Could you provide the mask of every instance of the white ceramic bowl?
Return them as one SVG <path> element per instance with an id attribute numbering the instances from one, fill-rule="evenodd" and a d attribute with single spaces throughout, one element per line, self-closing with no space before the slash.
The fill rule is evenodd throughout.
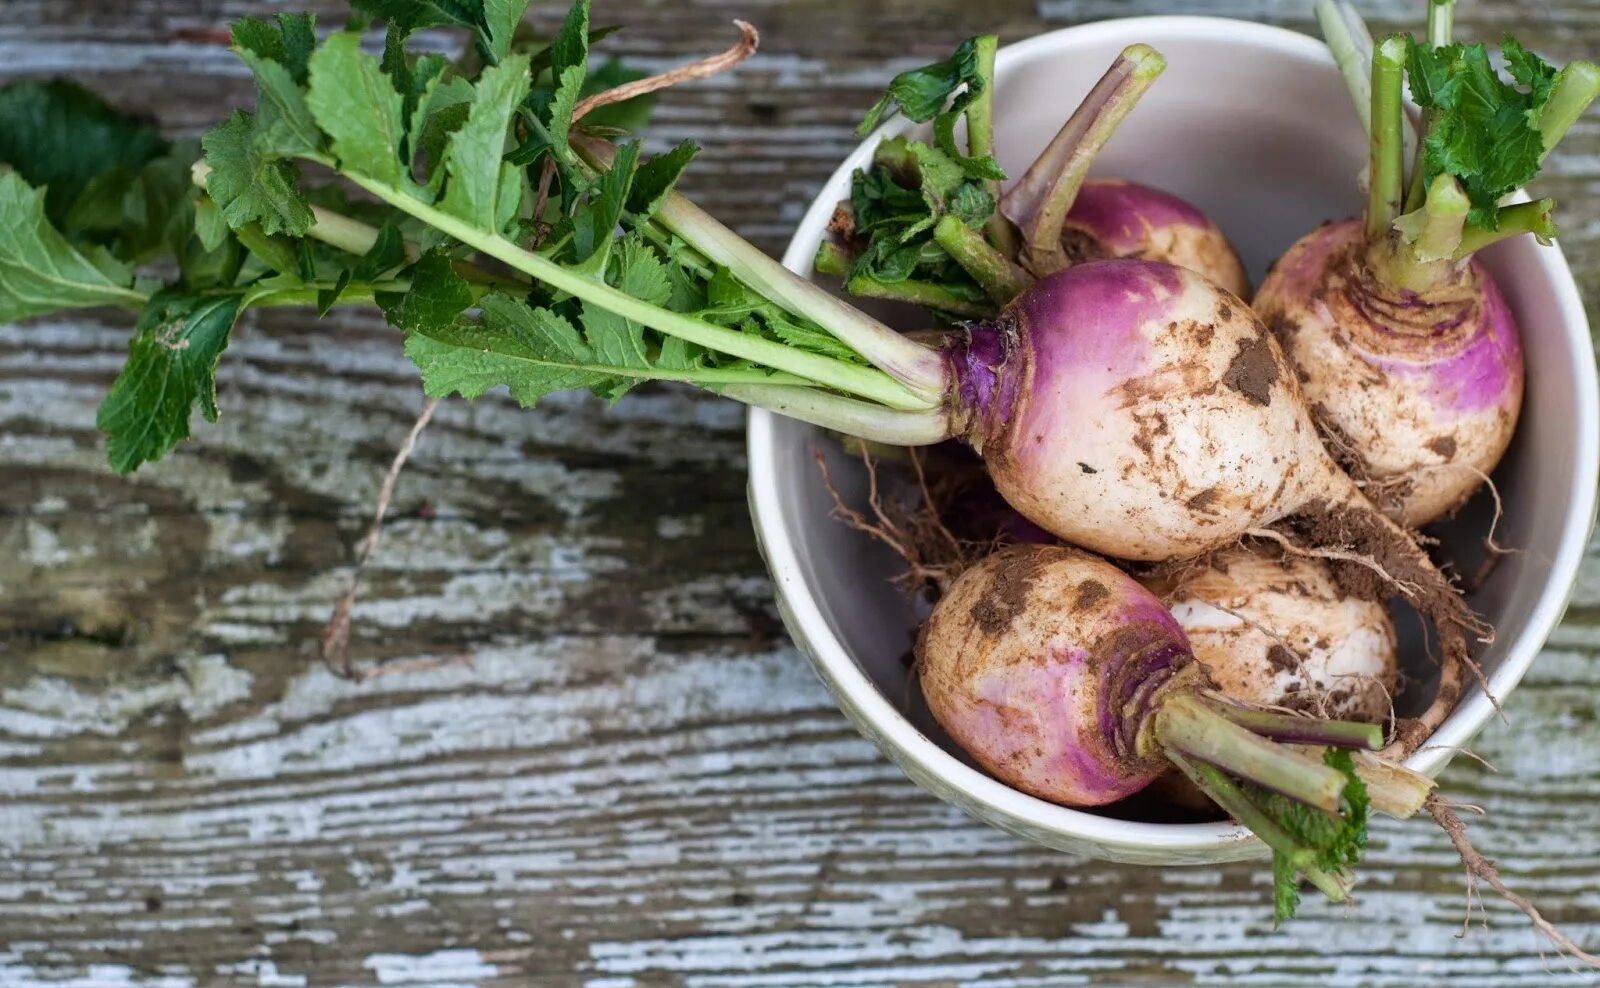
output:
<path id="1" fill-rule="evenodd" d="M 1271 260 L 1322 220 L 1355 215 L 1362 206 L 1355 179 L 1365 159 L 1365 142 L 1333 62 L 1318 40 L 1286 30 L 1228 19 L 1183 16 L 1119 19 L 1052 32 L 1001 50 L 997 67 L 996 110 L 999 159 L 1011 175 L 1019 175 L 1123 46 L 1144 41 L 1166 55 L 1168 67 L 1096 162 L 1098 173 L 1141 180 L 1188 198 L 1210 214 L 1235 243 L 1257 283 Z M 834 520 L 812 451 L 834 445 L 813 428 L 757 410 L 749 422 L 750 497 L 754 520 L 788 629 L 851 720 L 917 783 L 982 820 L 1054 848 L 1112 860 L 1158 864 L 1218 862 L 1263 853 L 1249 833 L 1228 823 L 1180 824 L 1145 822 L 1057 806 L 1014 790 L 977 769 L 933 722 L 908 679 L 905 658 L 918 614 L 888 582 L 898 562 L 886 550 Z M 1497 627 L 1497 640 L 1478 656 L 1501 700 L 1511 692 L 1562 615 L 1594 518 L 1600 417 L 1593 352 L 1584 310 L 1561 251 L 1524 237 L 1493 248 L 1485 257 L 1523 326 L 1529 388 L 1516 441 L 1495 476 L 1508 510 L 1499 541 L 1529 551 L 1506 558 L 1471 603 Z M 834 204 L 848 195 L 849 178 L 882 136 L 912 129 L 897 118 L 843 161 L 804 217 L 784 259 L 788 267 L 806 275 Z M 1432 775 L 1494 715 L 1486 696 L 1475 688 L 1409 765 Z M 1483 534 L 1486 518 L 1469 507 L 1445 538 L 1465 548 Z M 834 453 L 832 473 L 849 497 L 860 496 L 860 465 Z"/>

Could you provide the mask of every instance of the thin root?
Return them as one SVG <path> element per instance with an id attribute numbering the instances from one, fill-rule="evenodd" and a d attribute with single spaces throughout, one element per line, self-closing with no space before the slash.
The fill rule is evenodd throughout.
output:
<path id="1" fill-rule="evenodd" d="M 1600 958 L 1582 949 L 1553 924 L 1546 920 L 1532 903 L 1506 886 L 1493 861 L 1482 856 L 1472 845 L 1467 835 L 1466 827 L 1450 803 L 1436 795 L 1431 795 L 1424 803 L 1430 814 L 1446 833 L 1457 851 L 1467 872 L 1469 901 L 1468 918 L 1470 923 L 1471 896 L 1480 880 L 1487 884 L 1528 917 L 1537 932 L 1545 936 L 1563 953 L 1591 967 L 1600 968 Z"/>
<path id="2" fill-rule="evenodd" d="M 381 484 L 372 521 L 367 532 L 357 547 L 357 560 L 345 590 L 336 601 L 333 614 L 321 638 L 321 656 L 330 669 L 342 677 L 359 681 L 370 677 L 371 673 L 358 673 L 349 659 L 348 648 L 353 606 L 358 595 L 362 573 L 380 538 L 382 525 L 400 474 L 420 435 L 430 422 L 439 403 L 439 398 L 426 399 L 417 417 L 392 462 Z"/>
<path id="3" fill-rule="evenodd" d="M 1419 590 L 1416 584 L 1400 580 L 1394 577 L 1370 556 L 1347 551 L 1325 548 L 1306 548 L 1298 545 L 1281 533 L 1265 528 L 1256 528 L 1245 531 L 1248 536 L 1267 539 L 1276 542 L 1288 553 L 1295 556 L 1343 561 L 1360 565 L 1370 570 L 1407 597 L 1415 597 Z"/>
<path id="4" fill-rule="evenodd" d="M 575 125 L 586 114 L 599 107 L 628 100 L 685 82 L 709 77 L 734 67 L 755 53 L 759 45 L 759 34 L 754 26 L 742 19 L 733 21 L 740 31 L 740 39 L 726 51 L 694 61 L 659 74 L 623 84 L 585 98 L 577 103 L 572 113 L 572 121 Z"/>

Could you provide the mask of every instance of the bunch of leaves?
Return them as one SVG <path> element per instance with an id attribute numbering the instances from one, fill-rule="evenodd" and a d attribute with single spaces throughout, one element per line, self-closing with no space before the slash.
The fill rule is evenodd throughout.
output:
<path id="1" fill-rule="evenodd" d="M 946 153 L 926 143 L 895 137 L 881 142 L 868 169 L 858 169 L 852 177 L 848 232 L 843 245 L 850 254 L 847 277 L 891 286 L 909 281 L 936 284 L 958 299 L 980 305 L 987 303 L 987 295 L 933 239 L 933 229 L 941 215 L 954 215 L 968 226 L 979 230 L 996 208 L 995 200 L 983 182 L 970 179 Z"/>
<path id="2" fill-rule="evenodd" d="M 1430 185 L 1442 173 L 1458 178 L 1472 205 L 1467 222 L 1489 231 L 1498 228 L 1497 207 L 1500 200 L 1535 177 L 1545 153 L 1541 117 L 1557 85 L 1556 69 L 1507 35 L 1499 48 L 1511 78 L 1507 81 L 1494 67 L 1484 44 L 1434 46 L 1408 38 L 1407 69 L 1412 96 L 1429 114 L 1430 123 L 1424 141 L 1424 182 Z"/>
<path id="3" fill-rule="evenodd" d="M 770 303 L 667 230 L 654 217 L 696 151 L 689 142 L 646 160 L 637 142 L 622 144 L 609 168 L 583 159 L 573 141 L 575 111 L 581 98 L 628 75 L 611 63 L 590 74 L 588 2 L 577 0 L 550 44 L 523 44 L 517 31 L 527 0 L 354 0 L 361 15 L 316 46 L 311 15 L 246 18 L 233 26 L 233 49 L 251 70 L 257 91 L 255 111 L 236 111 L 202 138 L 203 164 L 190 176 L 194 150 L 169 145 L 147 124 L 126 119 L 75 86 L 8 90 L 0 103 L 0 134 L 27 135 L 6 145 L 0 194 L 0 321 L 78 306 L 120 304 L 140 311 L 126 364 L 99 411 L 112 465 L 123 472 L 162 455 L 188 435 L 192 411 L 216 419 L 216 368 L 240 313 L 255 305 L 373 305 L 401 330 L 430 395 L 475 395 L 501 384 L 526 405 L 553 391 L 584 388 L 613 400 L 642 379 L 682 380 L 713 387 L 786 378 L 748 360 L 648 328 L 636 314 L 679 313 L 706 338 L 808 352 L 843 366 L 864 363 L 814 324 Z M 421 28 L 465 27 L 475 40 L 468 56 L 454 62 L 437 52 L 411 50 Z M 639 104 L 618 103 L 590 116 L 604 135 L 637 116 Z M 387 21 L 382 58 L 364 52 L 361 34 L 374 16 Z"/>
<path id="4" fill-rule="evenodd" d="M 1331 813 L 1258 786 L 1245 784 L 1241 787 L 1252 802 L 1289 835 L 1302 851 L 1309 851 L 1311 865 L 1335 877 L 1346 873 L 1358 860 L 1366 845 L 1370 804 L 1365 785 L 1356 774 L 1352 753 L 1347 749 L 1331 748 L 1324 753 L 1324 763 L 1339 771 L 1346 779 L 1339 812 Z M 1275 922 L 1280 923 L 1294 916 L 1300 900 L 1298 888 L 1301 864 L 1287 855 L 1275 850 L 1273 861 Z"/>

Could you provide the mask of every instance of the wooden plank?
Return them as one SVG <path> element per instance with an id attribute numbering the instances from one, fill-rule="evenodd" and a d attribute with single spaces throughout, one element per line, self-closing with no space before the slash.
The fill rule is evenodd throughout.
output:
<path id="1" fill-rule="evenodd" d="M 1490 901 L 1491 925 L 1458 942 L 1464 885 L 1445 839 L 1423 823 L 1380 823 L 1356 910 L 1312 902 L 1287 930 L 1270 932 L 1262 867 L 1153 871 L 1048 853 L 973 822 L 914 787 L 848 726 L 780 630 L 744 508 L 741 412 L 674 389 L 650 388 L 609 410 L 588 399 L 559 399 L 530 415 L 499 399 L 447 404 L 420 447 L 359 608 L 355 650 L 362 660 L 473 656 L 473 663 L 348 684 L 314 661 L 314 641 L 353 554 L 380 473 L 419 402 L 414 373 L 379 320 L 342 316 L 317 323 L 282 312 L 247 319 L 221 375 L 225 418 L 160 466 L 124 480 L 106 472 L 92 411 L 121 358 L 127 326 L 87 317 L 0 328 L 0 985 L 448 985 L 741 986 L 1178 984 L 1539 986 L 1597 982 L 1541 957 L 1521 918 Z M 714 211 L 774 250 L 851 141 L 848 130 L 886 76 L 980 29 L 1015 38 L 1079 19 L 1182 10 L 1309 26 L 1300 0 L 953 2 L 810 0 L 597 5 L 596 21 L 631 24 L 609 47 L 649 66 L 721 46 L 733 15 L 762 25 L 766 52 L 737 76 L 669 95 L 651 135 L 661 143 L 692 135 L 708 145 L 691 190 Z M 1583 942 L 1600 945 L 1600 727 L 1600 547 L 1593 547 L 1569 620 L 1477 748 L 1500 773 L 1460 760 L 1445 779 L 1452 792 L 1489 810 L 1475 832 L 1512 881 Z M 281 9 L 259 0 L 12 1 L 0 26 L 0 71 L 8 76 L 70 71 L 179 131 L 194 133 L 250 94 L 246 78 L 210 37 L 236 15 Z M 1589 300 L 1600 296 L 1600 126 L 1586 123 L 1556 157 L 1540 189 L 1570 202 L 1565 243 Z M 1578 0 L 1549 4 L 1534 24 L 1514 0 L 1464 8 L 1463 25 L 1489 37 L 1510 26 L 1554 56 L 1592 52 L 1600 38 L 1600 7 Z M 1393 26 L 1416 5 L 1389 0 L 1369 8 Z"/>

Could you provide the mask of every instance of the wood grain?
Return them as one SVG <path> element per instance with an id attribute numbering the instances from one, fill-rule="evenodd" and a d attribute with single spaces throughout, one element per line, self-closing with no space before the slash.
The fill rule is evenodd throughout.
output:
<path id="1" fill-rule="evenodd" d="M 127 343 L 125 322 L 76 317 L 0 329 L 0 986 L 163 986 L 241 985 L 1034 986 L 1093 984 L 1541 986 L 1600 982 L 1542 955 L 1522 919 L 1492 900 L 1489 923 L 1459 941 L 1465 884 L 1444 836 L 1419 823 L 1378 825 L 1356 910 L 1312 902 L 1287 930 L 1270 931 L 1263 867 L 1163 871 L 1103 864 L 1046 852 L 971 821 L 914 787 L 849 727 L 780 629 L 745 510 L 741 411 L 676 389 L 647 388 L 613 408 L 567 398 L 529 415 L 498 399 L 446 404 L 418 449 L 358 610 L 354 651 L 362 661 L 471 657 L 472 663 L 349 684 L 314 661 L 314 641 L 344 576 L 383 468 L 420 402 L 414 373 L 379 320 L 342 316 L 319 322 L 279 312 L 246 319 L 222 372 L 223 421 L 157 467 L 120 479 L 106 471 L 92 412 Z M 855 118 L 887 75 L 982 29 L 1013 38 L 1079 20 L 1151 12 L 1211 13 L 1309 27 L 1302 0 L 997 0 L 989 5 L 941 0 L 608 0 L 594 19 L 631 25 L 609 47 L 649 67 L 723 46 L 738 15 L 762 26 L 765 52 L 736 75 L 667 96 L 651 136 L 663 143 L 691 135 L 707 146 L 690 191 L 765 247 L 776 249 L 851 139 Z M 1477 749 L 1499 772 L 1458 759 L 1445 784 L 1489 813 L 1473 830 L 1510 879 L 1583 943 L 1600 946 L 1600 547 L 1594 547 L 1567 621 Z M 195 133 L 250 96 L 246 77 L 213 37 L 233 16 L 281 9 L 265 0 L 9 0 L 0 19 L 0 74 L 72 73 L 179 132 Z M 1600 125 L 1588 122 L 1556 154 L 1539 191 L 1567 199 L 1565 246 L 1591 303 L 1600 284 Z M 1555 57 L 1600 48 L 1600 3 L 1560 0 L 1533 12 L 1514 0 L 1487 0 L 1460 12 L 1465 28 L 1488 37 L 1510 27 Z M 1388 0 L 1368 7 L 1381 26 L 1412 18 L 1418 4 Z"/>

